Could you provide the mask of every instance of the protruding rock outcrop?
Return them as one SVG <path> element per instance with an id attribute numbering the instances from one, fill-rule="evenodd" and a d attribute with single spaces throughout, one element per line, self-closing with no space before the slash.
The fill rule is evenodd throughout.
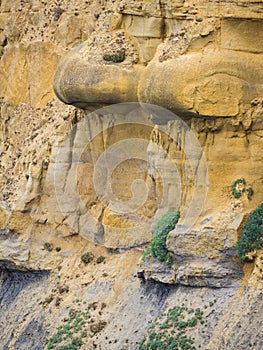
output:
<path id="1" fill-rule="evenodd" d="M 194 1 L 172 0 L 97 1 L 73 0 L 0 0 L 0 187 L 0 320 L 1 344 L 6 350 L 45 349 L 44 336 L 50 346 L 55 339 L 61 347 L 66 345 L 65 333 L 73 323 L 72 317 L 82 316 L 83 329 L 72 330 L 73 341 L 86 349 L 135 350 L 153 322 L 169 309 L 190 311 L 198 308 L 203 322 L 186 330 L 186 335 L 195 338 L 195 346 L 205 350 L 262 349 L 262 303 L 263 259 L 261 250 L 253 252 L 254 263 L 242 264 L 236 257 L 235 246 L 248 213 L 262 202 L 263 58 L 262 41 L 263 7 L 259 0 Z M 167 247 L 173 261 L 171 267 L 147 257 L 137 276 L 139 260 L 151 237 L 152 226 L 161 215 L 171 209 L 181 210 L 181 220 L 168 237 Z M 139 101 L 140 111 L 132 104 L 118 104 L 119 111 L 89 113 L 106 104 Z M 141 102 L 147 102 L 168 108 L 157 114 L 155 106 L 149 105 L 144 109 Z M 233 191 L 238 179 L 247 186 L 238 190 L 238 199 Z M 195 224 L 186 230 L 183 221 L 186 217 Z M 52 85 L 53 75 L 55 92 L 62 102 L 55 97 Z M 170 112 L 176 112 L 187 124 Z M 62 330 L 63 337 L 54 338 Z"/>
<path id="2" fill-rule="evenodd" d="M 136 6 L 129 10 L 129 4 L 117 8 L 107 21 L 103 16 L 99 18 L 97 28 L 88 40 L 67 54 L 60 63 L 54 79 L 54 88 L 57 95 L 63 102 L 83 107 L 108 103 L 131 102 L 139 101 L 159 105 L 182 115 L 196 115 L 208 117 L 236 117 L 249 109 L 251 100 L 263 94 L 262 40 L 263 36 L 261 13 L 261 7 L 252 2 L 249 18 L 244 19 L 243 7 L 231 1 L 222 6 L 218 4 L 212 6 L 209 0 L 197 5 L 190 1 L 187 5 L 179 1 L 177 5 L 168 3 L 154 7 L 145 5 L 135 11 Z M 113 59 L 121 53 L 125 53 L 122 60 Z M 232 12 L 225 11 L 229 5 Z"/>

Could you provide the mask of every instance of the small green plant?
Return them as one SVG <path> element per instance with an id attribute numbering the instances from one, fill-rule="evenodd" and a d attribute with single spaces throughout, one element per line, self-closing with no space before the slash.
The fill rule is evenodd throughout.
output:
<path id="1" fill-rule="evenodd" d="M 236 199 L 240 198 L 242 194 L 245 190 L 244 186 L 246 185 L 246 180 L 244 178 L 240 178 L 235 180 L 232 186 L 232 194 Z"/>
<path id="2" fill-rule="evenodd" d="M 242 234 L 237 244 L 237 256 L 242 260 L 247 260 L 247 254 L 252 251 L 263 247 L 263 203 L 258 206 L 258 208 L 251 212 L 249 218 L 242 231 Z"/>
<path id="3" fill-rule="evenodd" d="M 189 309 L 183 306 L 178 307 L 176 306 L 169 310 L 165 313 L 160 316 L 149 328 L 147 333 L 139 345 L 139 350 L 150 350 L 154 349 L 159 350 L 191 350 L 196 349 L 195 340 L 189 336 L 188 337 L 186 332 L 197 326 L 199 323 L 204 324 L 203 316 L 203 312 L 200 308 L 194 309 Z"/>
<path id="4" fill-rule="evenodd" d="M 143 261 L 147 255 L 151 255 L 157 258 L 157 260 L 161 262 L 165 262 L 169 267 L 172 263 L 172 257 L 169 253 L 167 249 L 166 244 L 167 237 L 170 231 L 174 229 L 179 219 L 180 215 L 179 211 L 170 211 L 165 214 L 156 224 L 154 228 L 152 241 L 151 241 L 150 245 L 146 250 L 143 255 Z"/>
<path id="5" fill-rule="evenodd" d="M 250 186 L 247 190 L 246 188 L 247 193 L 247 197 L 250 201 L 251 200 L 254 193 L 254 191 Z"/>
<path id="6" fill-rule="evenodd" d="M 55 248 L 56 252 L 60 252 L 61 251 L 61 247 L 57 247 Z"/>
<path id="7" fill-rule="evenodd" d="M 90 263 L 92 260 L 93 262 L 94 256 L 92 253 L 88 252 L 84 254 L 81 256 L 81 261 L 86 265 Z"/>
<path id="8" fill-rule="evenodd" d="M 68 316 L 63 319 L 63 323 L 58 327 L 56 333 L 50 337 L 46 339 L 46 347 L 48 350 L 52 349 L 57 350 L 77 350 L 83 346 L 86 338 L 91 338 L 102 331 L 105 326 L 107 325 L 106 321 L 98 320 L 98 322 L 94 324 L 94 318 L 90 316 L 92 316 L 90 307 L 83 308 L 80 304 L 77 308 L 71 308 L 69 311 Z M 101 311 L 103 306 L 103 302 L 101 305 Z M 98 306 L 98 303 L 92 303 L 95 304 Z"/>
<path id="9" fill-rule="evenodd" d="M 103 56 L 103 60 L 108 61 L 106 62 L 111 62 L 118 63 L 123 62 L 125 60 L 126 54 L 125 50 L 122 50 L 117 53 L 115 54 L 104 54 Z"/>
<path id="10" fill-rule="evenodd" d="M 247 188 L 246 187 L 246 180 L 243 178 L 238 178 L 240 179 L 236 179 L 232 185 L 232 194 L 234 198 L 239 199 L 242 195 L 242 194 L 246 192 L 247 193 L 247 197 L 250 201 L 251 200 L 254 193 L 253 189 L 251 187 Z"/>
<path id="11" fill-rule="evenodd" d="M 44 249 L 50 252 L 53 250 L 52 244 L 51 244 L 47 242 L 45 242 L 44 245 Z"/>
<path id="12" fill-rule="evenodd" d="M 96 259 L 96 263 L 99 264 L 103 262 L 104 260 L 105 262 L 105 257 L 104 256 L 100 256 Z"/>

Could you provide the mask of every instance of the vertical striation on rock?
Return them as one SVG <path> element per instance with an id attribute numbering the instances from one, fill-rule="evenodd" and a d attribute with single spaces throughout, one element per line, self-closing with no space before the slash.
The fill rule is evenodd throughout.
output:
<path id="1" fill-rule="evenodd" d="M 71 317 L 88 311 L 90 316 L 84 323 L 89 336 L 81 340 L 79 349 L 140 349 L 139 344 L 152 324 L 174 307 L 202 310 L 204 322 L 186 332 L 187 336 L 195 336 L 195 346 L 205 350 L 262 349 L 262 249 L 252 253 L 253 263 L 241 263 L 236 256 L 236 244 L 249 213 L 262 202 L 263 34 L 263 4 L 256 0 L 135 1 L 1 0 L 0 5 L 0 226 L 0 348 L 4 350 L 47 349 L 47 345 Z M 151 240 L 153 225 L 166 211 L 179 209 L 182 214 L 176 228 L 169 233 L 166 245 L 172 260 L 171 268 L 151 257 L 141 260 L 142 253 Z M 191 229 L 187 231 L 184 219 L 189 211 L 193 218 L 196 211 L 200 214 Z M 238 198 L 233 197 L 233 186 L 238 179 L 245 179 Z M 201 183 L 196 181 L 199 170 L 205 180 Z M 107 109 L 114 102 L 121 110 Z M 203 200 L 192 202 L 195 194 Z M 65 339 L 55 346 L 67 345 Z M 252 195 L 248 196 L 247 188 L 253 189 Z M 201 147 L 195 149 L 193 140 Z M 72 336 L 79 337 L 77 330 Z M 205 168 L 200 166 L 205 159 Z"/>

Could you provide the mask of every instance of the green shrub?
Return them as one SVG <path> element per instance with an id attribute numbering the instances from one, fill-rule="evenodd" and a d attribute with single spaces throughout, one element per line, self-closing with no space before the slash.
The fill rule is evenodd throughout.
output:
<path id="1" fill-rule="evenodd" d="M 171 265 L 172 261 L 172 258 L 167 249 L 166 244 L 167 237 L 170 231 L 174 229 L 179 219 L 180 215 L 179 211 L 170 211 L 163 215 L 163 216 L 156 224 L 154 228 L 152 242 L 151 240 L 150 247 L 143 253 L 143 260 L 147 256 L 151 254 L 152 256 L 156 257 L 158 261 L 162 262 L 166 261 L 167 265 Z"/>
<path id="2" fill-rule="evenodd" d="M 258 208 L 251 212 L 248 220 L 243 229 L 241 237 L 237 244 L 237 256 L 242 260 L 246 260 L 246 254 L 256 249 L 263 247 L 263 202 Z"/>
<path id="3" fill-rule="evenodd" d="M 254 191 L 251 187 L 247 188 L 246 187 L 246 180 L 243 178 L 239 178 L 241 179 L 236 179 L 232 185 L 232 194 L 234 198 L 239 199 L 242 195 L 242 194 L 246 192 L 247 193 L 247 197 L 250 201 L 251 200 L 254 193 Z"/>
<path id="4" fill-rule="evenodd" d="M 139 345 L 139 350 L 150 350 L 154 349 L 159 350 L 185 350 L 189 349 L 193 350 L 196 349 L 196 345 L 194 343 L 194 338 L 187 335 L 187 332 L 191 332 L 191 330 L 199 324 L 204 324 L 205 322 L 203 319 L 203 312 L 199 308 L 195 309 L 189 309 L 183 306 L 179 307 L 175 306 L 167 312 L 161 315 L 149 328 L 147 333 L 144 337 Z"/>
<path id="5" fill-rule="evenodd" d="M 102 263 L 105 259 L 105 257 L 104 256 L 100 256 L 96 259 L 96 263 L 98 264 Z"/>
<path id="6" fill-rule="evenodd" d="M 83 301 L 81 306 L 81 300 L 77 299 L 79 304 L 74 308 L 70 309 L 67 317 L 63 318 L 62 324 L 58 327 L 55 334 L 50 337 L 45 339 L 46 347 L 49 350 L 53 349 L 56 350 L 79 350 L 84 344 L 86 338 L 90 338 L 99 333 L 104 329 L 106 325 L 106 321 L 98 320 L 98 322 L 94 324 L 94 319 L 91 315 L 91 312 L 96 310 L 99 306 L 97 302 L 92 303 L 87 307 L 83 310 L 83 306 L 87 302 Z M 104 308 L 105 303 L 101 303 L 100 310 Z"/>
<path id="7" fill-rule="evenodd" d="M 92 261 L 93 261 L 94 257 L 94 255 L 92 253 L 88 252 L 84 254 L 81 256 L 81 261 L 86 265 Z"/>
<path id="8" fill-rule="evenodd" d="M 246 180 L 244 178 L 240 178 L 240 179 L 235 180 L 232 186 L 232 193 L 233 197 L 237 199 L 240 198 L 245 189 L 244 188 L 245 184 L 246 186 Z"/>
<path id="9" fill-rule="evenodd" d="M 44 245 L 44 249 L 50 252 L 53 250 L 52 244 L 48 243 L 50 242 L 45 242 Z"/>
<path id="10" fill-rule="evenodd" d="M 246 188 L 247 194 L 247 198 L 250 200 L 252 197 L 254 193 L 254 191 L 250 186 L 247 190 Z"/>
<path id="11" fill-rule="evenodd" d="M 103 56 L 103 60 L 110 62 L 119 63 L 124 61 L 126 56 L 125 50 L 122 50 L 115 54 L 104 54 Z"/>

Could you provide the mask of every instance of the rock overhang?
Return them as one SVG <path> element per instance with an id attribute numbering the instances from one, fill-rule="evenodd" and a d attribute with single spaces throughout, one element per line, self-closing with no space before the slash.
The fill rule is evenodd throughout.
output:
<path id="1" fill-rule="evenodd" d="M 118 9 L 113 12 L 110 23 L 102 28 L 98 26 L 87 41 L 76 47 L 65 56 L 59 64 L 54 79 L 54 90 L 59 99 L 68 104 L 72 104 L 81 108 L 89 108 L 93 105 L 98 106 L 127 102 L 140 102 L 156 104 L 182 116 L 219 117 L 236 117 L 249 108 L 251 101 L 263 94 L 263 52 L 261 43 L 263 36 L 262 18 L 255 13 L 251 18 L 245 18 L 241 8 L 228 1 L 233 7 L 233 14 L 225 14 L 223 8 L 218 12 L 210 8 L 211 2 L 206 1 L 208 7 L 206 13 L 201 5 L 197 9 L 194 16 L 189 9 L 196 6 L 190 2 L 184 18 L 180 17 L 187 8 L 178 2 L 177 6 L 166 4 L 169 14 L 151 9 L 152 15 L 146 14 L 147 4 L 141 10 L 135 11 L 136 3 L 133 10 L 126 4 L 122 10 Z M 122 62 L 113 58 L 121 52 L 126 52 Z M 112 20 L 117 16 L 117 24 Z M 253 40 L 256 34 L 259 40 Z"/>

